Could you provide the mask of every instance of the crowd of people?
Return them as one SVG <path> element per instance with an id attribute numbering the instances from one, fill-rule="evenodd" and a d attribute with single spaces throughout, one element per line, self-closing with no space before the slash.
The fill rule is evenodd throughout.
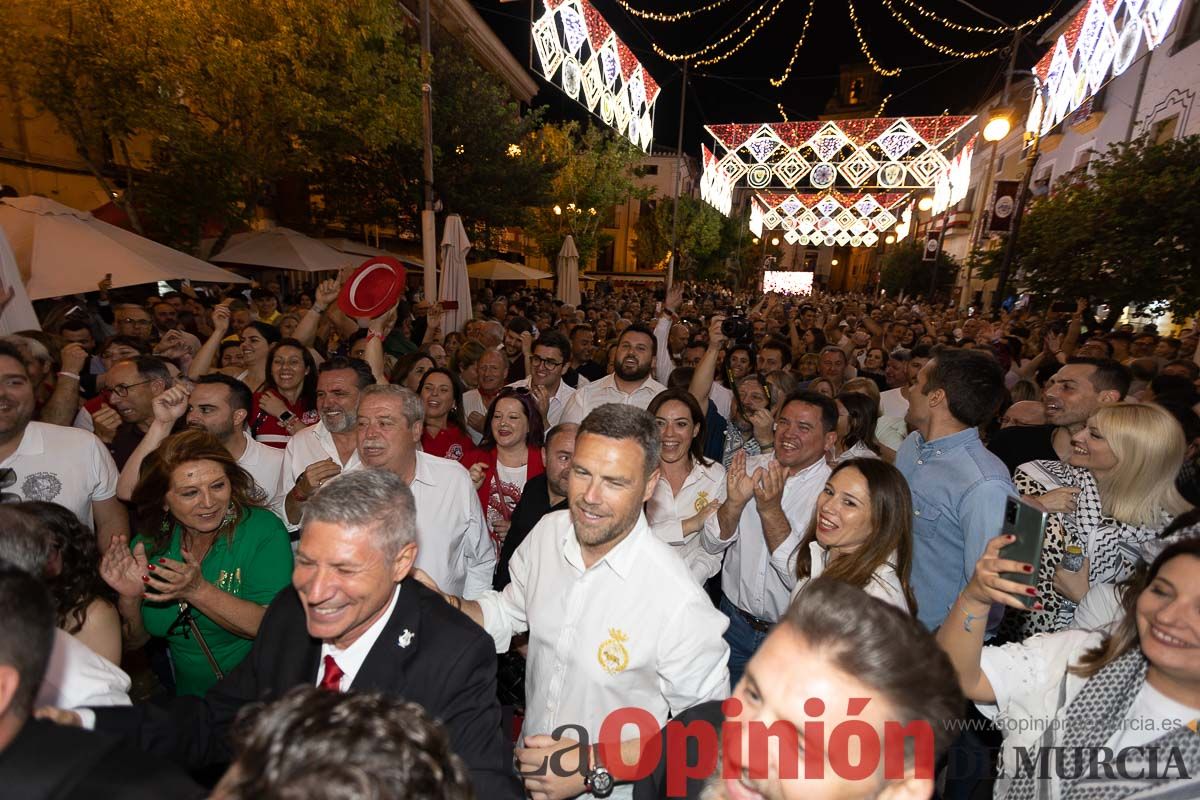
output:
<path id="1" fill-rule="evenodd" d="M 1083 300 L 1063 313 L 1025 301 L 993 316 L 917 299 L 739 293 L 715 284 L 675 285 L 662 293 L 603 288 L 572 307 L 535 288 L 478 289 L 471 320 L 450 330 L 441 306 L 405 300 L 377 319 L 349 319 L 336 304 L 342 277 L 296 292 L 278 285 L 112 291 L 38 303 L 42 329 L 0 336 L 0 794 L 6 797 L 423 798 L 887 798 L 964 797 L 990 789 L 998 799 L 1197 798 L 1200 788 L 1200 332 L 1126 323 Z M 1011 558 L 1013 501 L 1023 502 L 1045 526 L 1036 563 Z"/>

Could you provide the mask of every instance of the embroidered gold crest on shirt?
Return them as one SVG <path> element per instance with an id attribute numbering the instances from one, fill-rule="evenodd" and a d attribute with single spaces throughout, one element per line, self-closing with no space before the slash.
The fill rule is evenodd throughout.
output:
<path id="1" fill-rule="evenodd" d="M 628 639 L 628 635 L 616 628 L 609 630 L 610 638 L 600 644 L 597 655 L 600 666 L 611 675 L 615 675 L 625 670 L 629 664 L 629 654 L 624 644 Z"/>
<path id="2" fill-rule="evenodd" d="M 694 505 L 694 508 L 697 513 L 702 512 L 709 503 L 708 495 L 706 491 L 700 491 L 697 495 Z"/>

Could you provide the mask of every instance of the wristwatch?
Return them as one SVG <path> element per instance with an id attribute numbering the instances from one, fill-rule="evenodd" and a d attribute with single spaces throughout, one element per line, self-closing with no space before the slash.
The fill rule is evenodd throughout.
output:
<path id="1" fill-rule="evenodd" d="M 610 796 L 614 787 L 614 781 L 612 776 L 606 768 L 599 761 L 599 744 L 594 748 L 589 748 L 588 752 L 592 762 L 591 768 L 585 773 L 584 780 L 585 787 L 592 796 L 599 798 L 606 798 Z"/>
<path id="2" fill-rule="evenodd" d="M 278 416 L 278 420 L 285 426 L 291 422 L 295 418 L 295 414 L 294 414 L 289 410 L 285 410 Z"/>

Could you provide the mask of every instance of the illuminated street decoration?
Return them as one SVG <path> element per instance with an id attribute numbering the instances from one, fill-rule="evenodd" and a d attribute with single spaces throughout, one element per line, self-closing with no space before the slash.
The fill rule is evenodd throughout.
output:
<path id="1" fill-rule="evenodd" d="M 702 153 L 703 167 L 700 183 L 701 198 L 726 216 L 730 216 L 732 205 L 733 183 L 723 169 L 719 167 L 717 157 L 706 147 L 702 145 Z"/>
<path id="2" fill-rule="evenodd" d="M 811 295 L 814 272 L 766 270 L 763 274 L 763 293 L 775 292 L 784 294 Z"/>
<path id="3" fill-rule="evenodd" d="M 940 173 L 935 180 L 932 199 L 933 205 L 931 211 L 933 215 L 940 214 L 963 199 L 967 193 L 971 176 L 971 163 L 976 136 L 972 136 L 965 147 L 952 159 L 947 168 Z"/>
<path id="4" fill-rule="evenodd" d="M 751 200 L 752 226 L 757 218 L 765 230 L 783 229 L 786 243 L 808 246 L 828 245 L 873 246 L 878 242 L 880 235 L 898 222 L 894 209 L 910 195 L 906 192 L 893 192 L 844 194 L 835 190 L 817 193 L 757 194 Z"/>
<path id="5" fill-rule="evenodd" d="M 649 151 L 653 138 L 654 104 L 661 90 L 656 82 L 588 0 L 544 0 L 544 13 L 533 22 L 532 31 L 538 66 L 542 75 L 643 150 Z"/>
<path id="6" fill-rule="evenodd" d="M 899 222 L 895 225 L 894 232 L 896 242 L 899 242 L 908 236 L 911 231 L 915 202 L 910 201 L 904 208 L 900 216 Z"/>
<path id="7" fill-rule="evenodd" d="M 1108 79 L 1122 74 L 1134 60 L 1143 38 L 1149 51 L 1161 44 L 1180 8 L 1183 0 L 1127 0 L 1121 3 L 1110 0 L 1091 0 L 1076 15 L 1035 67 L 1035 71 L 1049 98 L 1043 113 L 1041 92 L 1035 92 L 1026 127 L 1032 131 L 1041 120 L 1041 135 L 1047 132 L 1077 109 L 1103 86 Z"/>
<path id="8" fill-rule="evenodd" d="M 970 116 L 942 116 L 934 117 L 878 118 L 832 121 L 713 125 L 705 127 L 719 149 L 716 165 L 733 184 L 743 180 L 753 189 L 781 186 L 797 190 L 834 188 L 839 185 L 854 189 L 875 188 L 888 191 L 933 187 L 937 177 L 951 166 L 941 150 L 952 137 L 975 119 Z"/>

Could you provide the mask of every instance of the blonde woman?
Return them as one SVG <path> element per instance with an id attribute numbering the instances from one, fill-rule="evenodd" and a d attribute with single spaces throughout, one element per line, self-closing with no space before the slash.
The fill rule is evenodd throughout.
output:
<path id="1" fill-rule="evenodd" d="M 1001 632 L 1006 640 L 1021 640 L 1035 633 L 1062 630 L 1072 622 L 1075 606 L 1093 584 L 1115 584 L 1129 577 L 1140 560 L 1141 545 L 1157 536 L 1172 518 L 1191 507 L 1175 488 L 1174 481 L 1187 449 L 1181 427 L 1171 414 L 1159 406 L 1145 404 L 1119 404 L 1100 408 L 1071 440 L 1072 453 L 1067 462 L 1044 460 L 1021 464 L 1013 478 L 1022 495 L 1051 513 L 1039 573 L 1038 592 L 1045 609 L 1040 613 L 1006 616 Z M 1075 573 L 1059 565 L 1068 546 L 1079 547 L 1085 556 L 1084 567 Z"/>

